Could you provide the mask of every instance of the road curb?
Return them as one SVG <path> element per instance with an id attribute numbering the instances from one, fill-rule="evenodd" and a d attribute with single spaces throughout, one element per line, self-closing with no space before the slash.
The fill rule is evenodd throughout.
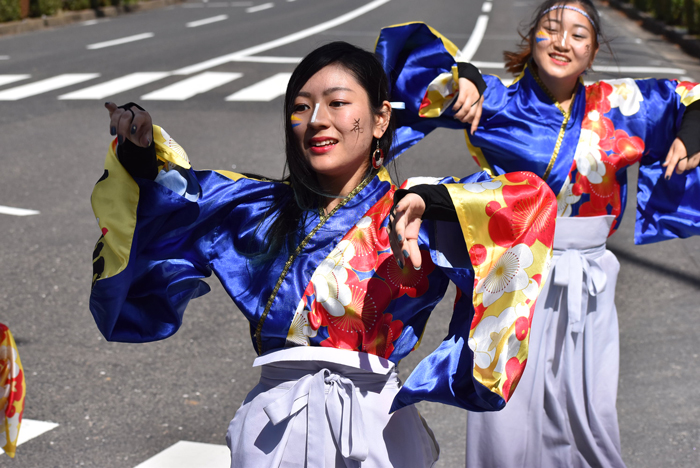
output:
<path id="1" fill-rule="evenodd" d="M 684 31 L 668 25 L 659 20 L 654 18 L 649 14 L 638 10 L 630 4 L 617 0 L 608 0 L 606 3 L 611 7 L 622 12 L 628 17 L 633 20 L 638 21 L 643 28 L 655 34 L 662 35 L 671 42 L 679 45 L 684 52 L 696 58 L 700 58 L 700 41 L 694 36 L 686 34 Z"/>
<path id="2" fill-rule="evenodd" d="M 0 36 L 18 34 L 40 30 L 85 21 L 107 17 L 114 17 L 123 14 L 156 9 L 176 4 L 184 3 L 185 0 L 149 0 L 131 5 L 102 7 L 103 8 L 77 11 L 61 11 L 57 15 L 40 18 L 30 18 L 19 21 L 4 23 L 0 23 Z"/>

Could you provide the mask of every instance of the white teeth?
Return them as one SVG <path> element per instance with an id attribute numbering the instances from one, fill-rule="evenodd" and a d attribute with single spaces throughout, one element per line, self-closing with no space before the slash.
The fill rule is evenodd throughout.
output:
<path id="1" fill-rule="evenodd" d="M 567 57 L 555 54 L 551 54 L 550 56 L 555 59 L 561 61 L 568 62 L 570 61 Z"/>
<path id="2" fill-rule="evenodd" d="M 312 143 L 312 146 L 317 147 L 325 146 L 334 144 L 337 142 L 334 140 L 326 140 L 324 141 L 316 142 Z"/>

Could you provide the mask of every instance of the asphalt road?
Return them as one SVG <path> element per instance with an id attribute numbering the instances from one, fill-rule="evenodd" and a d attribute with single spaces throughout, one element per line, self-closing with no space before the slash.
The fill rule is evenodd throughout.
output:
<path id="1" fill-rule="evenodd" d="M 182 330 L 164 342 L 138 345 L 108 343 L 100 336 L 87 308 L 91 276 L 91 252 L 99 233 L 88 202 L 92 186 L 102 173 L 102 161 L 110 139 L 104 101 L 141 101 L 159 123 L 186 148 L 195 167 L 225 169 L 281 176 L 283 163 L 282 100 L 275 84 L 293 70 L 295 60 L 323 43 L 341 39 L 371 49 L 381 26 L 415 20 L 426 21 L 462 47 L 472 44 L 473 58 L 485 72 L 508 76 L 499 66 L 502 50 L 515 47 L 519 21 L 529 18 L 535 2 L 494 0 L 491 10 L 481 1 L 377 1 L 303 0 L 268 3 L 259 1 L 190 3 L 164 9 L 0 39 L 0 205 L 40 211 L 34 216 L 0 215 L 0 320 L 10 326 L 16 337 L 27 377 L 26 420 L 56 422 L 56 427 L 21 445 L 13 463 L 0 454 L 0 466 L 31 467 L 135 467 L 183 440 L 222 446 L 228 422 L 258 377 L 246 322 L 214 279 L 211 294 L 190 304 Z M 691 239 L 635 248 L 632 241 L 634 204 L 631 200 L 624 223 L 608 244 L 623 264 L 617 292 L 621 334 L 621 373 L 618 405 L 624 458 L 630 467 L 700 466 L 699 364 L 700 240 Z M 601 8 L 615 58 L 603 51 L 596 65 L 622 68 L 622 74 L 611 71 L 592 73 L 586 79 L 649 76 L 700 79 L 700 63 L 611 10 Z M 416 175 L 462 175 L 476 171 L 459 132 L 438 131 L 403 156 L 399 162 L 398 179 Z M 420 407 L 443 447 L 439 467 L 462 466 L 466 413 L 431 403 Z M 404 379 L 416 363 L 437 345 L 446 332 L 452 298 L 448 297 L 435 311 L 420 349 L 400 364 Z M 50 88 L 60 75 L 62 80 L 84 80 L 35 94 L 24 84 L 39 83 Z M 125 75 L 144 84 L 112 94 Z M 107 47 L 104 42 L 136 36 L 142 39 Z M 486 20 L 487 26 L 480 42 L 476 33 Z M 211 22 L 190 28 L 186 24 L 207 19 Z M 171 86 L 190 79 L 184 90 Z M 652 67 L 636 73 L 625 67 Z M 107 93 L 97 85 L 111 81 Z M 365 5 L 368 11 L 349 18 Z"/>

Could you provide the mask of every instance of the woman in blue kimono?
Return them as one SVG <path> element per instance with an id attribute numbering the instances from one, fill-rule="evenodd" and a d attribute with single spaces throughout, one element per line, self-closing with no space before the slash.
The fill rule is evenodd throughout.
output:
<path id="1" fill-rule="evenodd" d="M 621 79 L 601 81 L 585 87 L 581 75 L 591 66 L 602 41 L 598 12 L 589 0 L 547 1 L 540 5 L 517 53 L 505 53 L 506 69 L 519 75 L 510 85 L 495 76 L 481 76 L 473 65 L 459 62 L 459 49 L 429 26 L 418 22 L 383 29 L 376 48 L 390 79 L 392 100 L 405 102 L 405 110 L 398 112 L 397 148 L 402 152 L 437 127 L 464 129 L 470 154 L 491 176 L 522 170 L 540 175 L 559 197 L 552 268 L 536 312 L 529 338 L 531 351 L 516 394 L 501 413 L 469 413 L 467 440 L 467 467 L 623 467 L 616 410 L 619 357 L 619 337 L 614 295 L 619 263 L 605 247 L 606 240 L 619 226 L 627 198 L 627 166 L 640 163 L 635 241 L 640 244 L 700 234 L 699 133 L 697 129 L 700 86 L 694 83 L 651 79 Z"/>
<path id="2" fill-rule="evenodd" d="M 438 459 L 437 443 L 412 404 L 425 399 L 477 411 L 499 410 L 511 395 L 527 357 L 526 333 L 551 255 L 556 198 L 543 181 L 529 172 L 492 178 L 482 173 L 463 179 L 419 180 L 444 184 L 436 197 L 421 198 L 419 188 L 397 191 L 383 165 L 390 159 L 393 131 L 387 84 L 380 62 L 371 54 L 346 43 L 331 43 L 312 52 L 294 69 L 285 98 L 286 160 L 290 175 L 279 181 L 225 171 L 193 171 L 184 150 L 138 106 L 106 104 L 111 116 L 111 133 L 117 137 L 110 146 L 103 175 L 94 188 L 92 203 L 102 233 L 93 255 L 94 272 L 90 308 L 100 330 L 109 341 L 141 342 L 166 338 L 178 330 L 188 301 L 209 291 L 202 279 L 214 273 L 249 322 L 252 344 L 258 355 L 253 366 L 262 366 L 260 383 L 251 391 L 229 426 L 227 441 L 232 453 L 232 467 L 331 466 L 364 467 L 429 467 Z M 432 309 L 443 296 L 450 280 L 460 287 L 449 332 L 441 346 L 420 363 L 401 387 L 395 365 L 418 345 Z M 425 219 L 410 247 L 394 262 L 387 229 L 395 195 L 421 207 L 415 213 Z M 513 206 L 527 199 L 530 218 L 517 218 Z M 475 354 L 493 365 L 480 371 L 474 367 Z M 507 229 L 515 233 L 508 240 L 499 234 Z M 395 216 L 406 219 L 400 208 Z"/>

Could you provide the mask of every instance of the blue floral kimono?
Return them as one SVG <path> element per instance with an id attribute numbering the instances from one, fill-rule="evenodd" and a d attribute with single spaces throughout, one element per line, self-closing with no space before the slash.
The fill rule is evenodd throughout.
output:
<path id="1" fill-rule="evenodd" d="M 289 184 L 256 179 L 225 171 L 193 171 L 183 149 L 161 128 L 153 127 L 157 154 L 163 168 L 156 180 L 133 179 L 116 158 L 116 141 L 109 147 L 104 174 L 93 190 L 92 203 L 102 234 L 93 253 L 94 272 L 90 308 L 100 330 L 109 341 L 140 342 L 163 339 L 178 331 L 188 302 L 210 290 L 202 280 L 214 273 L 249 322 L 252 344 L 259 356 L 292 347 L 332 348 L 371 354 L 395 364 L 417 347 L 433 307 L 442 299 L 450 280 L 460 288 L 449 333 L 441 345 L 418 365 L 394 399 L 392 411 L 422 400 L 436 401 L 475 411 L 500 410 L 513 391 L 526 361 L 531 313 L 550 262 L 556 199 L 540 178 L 525 172 L 494 177 L 481 173 L 462 179 L 419 179 L 412 183 L 445 183 L 452 198 L 460 223 L 424 221 L 419 242 L 424 261 L 419 271 L 409 264 L 400 269 L 391 253 L 386 227 L 395 189 L 385 169 L 361 184 L 328 216 L 310 212 L 299 238 L 299 246 L 292 252 L 283 249 L 277 257 L 263 262 L 255 257 L 262 249 L 264 234 L 273 219 L 267 211 L 275 194 L 294 198 Z M 528 200 L 528 218 L 520 218 L 513 206 L 520 200 Z M 477 347 L 485 356 L 475 368 L 474 354 Z"/>
<path id="2" fill-rule="evenodd" d="M 398 151 L 404 151 L 438 127 L 465 130 L 469 154 L 490 175 L 529 170 L 543 178 L 557 196 L 558 209 L 552 269 L 533 320 L 529 361 L 517 394 L 502 413 L 469 415 L 467 466 L 549 467 L 570 466 L 622 466 L 615 402 L 617 392 L 619 340 L 614 299 L 615 281 L 619 265 L 604 243 L 620 224 L 627 198 L 627 167 L 639 162 L 635 242 L 642 244 L 700 234 L 700 168 L 665 180 L 662 165 L 678 130 L 685 107 L 700 99 L 700 85 L 672 80 L 632 79 L 603 80 L 585 87 L 582 80 L 577 86 L 568 111 L 560 107 L 529 65 L 509 86 L 496 76 L 484 75 L 487 86 L 483 96 L 483 111 L 476 133 L 469 135 L 469 126 L 453 118 L 452 105 L 456 96 L 459 48 L 424 23 L 412 23 L 383 28 L 375 48 L 390 79 L 392 100 L 405 102 L 405 110 L 398 110 Z"/>

